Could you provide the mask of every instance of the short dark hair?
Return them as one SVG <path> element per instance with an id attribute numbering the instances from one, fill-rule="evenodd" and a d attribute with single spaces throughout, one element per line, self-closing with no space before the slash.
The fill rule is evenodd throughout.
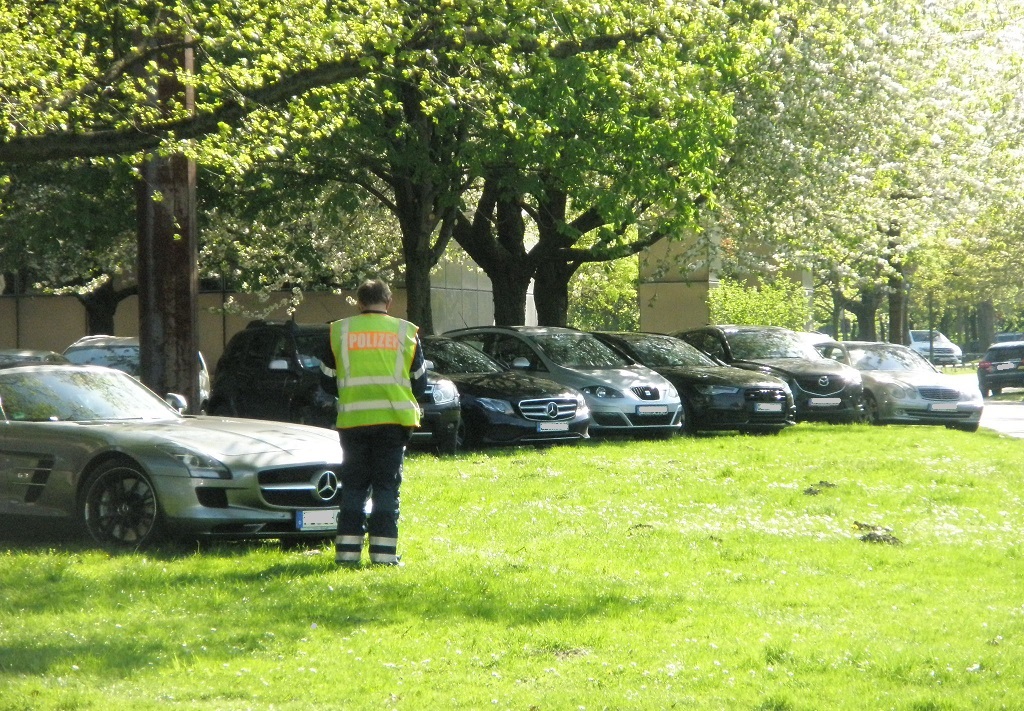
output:
<path id="1" fill-rule="evenodd" d="M 358 302 L 364 305 L 379 304 L 385 304 L 390 302 L 392 298 L 392 293 L 387 283 L 380 279 L 367 279 L 358 286 L 356 293 L 356 298 Z"/>

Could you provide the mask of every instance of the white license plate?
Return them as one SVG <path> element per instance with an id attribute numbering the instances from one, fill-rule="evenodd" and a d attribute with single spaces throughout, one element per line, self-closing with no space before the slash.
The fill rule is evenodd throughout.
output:
<path id="1" fill-rule="evenodd" d="M 662 415 L 668 413 L 668 405 L 638 405 L 636 409 L 636 414 L 641 415 Z"/>
<path id="2" fill-rule="evenodd" d="M 999 371 L 1004 370 L 1008 370 L 1012 369 L 1016 366 L 1011 363 L 1000 363 L 995 366 L 995 370 Z"/>
<path id="3" fill-rule="evenodd" d="M 569 423 L 565 422 L 543 422 L 537 424 L 537 432 L 563 432 L 569 430 Z"/>
<path id="4" fill-rule="evenodd" d="M 761 403 L 759 402 L 754 405 L 755 412 L 781 412 L 783 408 L 783 403 Z"/>
<path id="5" fill-rule="evenodd" d="M 338 509 L 324 509 L 320 510 L 301 510 L 296 512 L 296 528 L 301 531 L 322 530 L 333 530 L 337 528 L 337 523 Z"/>
<path id="6" fill-rule="evenodd" d="M 932 403 L 929 408 L 934 411 L 957 411 L 957 403 Z"/>
<path id="7" fill-rule="evenodd" d="M 808 399 L 808 404 L 812 406 L 837 406 L 841 404 L 842 400 L 838 397 L 813 397 Z"/>

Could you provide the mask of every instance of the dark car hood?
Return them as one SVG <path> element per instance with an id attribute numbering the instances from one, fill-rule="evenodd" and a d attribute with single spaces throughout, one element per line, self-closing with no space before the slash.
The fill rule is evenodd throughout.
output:
<path id="1" fill-rule="evenodd" d="M 756 368 L 784 378 L 788 376 L 811 376 L 825 374 L 842 376 L 849 379 L 855 374 L 859 380 L 858 371 L 838 362 L 826 359 L 815 360 L 800 358 L 766 358 L 764 359 L 740 360 L 734 361 L 733 365 L 749 368 Z"/>
<path id="2" fill-rule="evenodd" d="M 783 384 L 778 377 L 761 372 L 726 366 L 660 366 L 653 369 L 674 384 L 703 385 L 724 385 L 746 387 L 778 387 Z"/>
<path id="3" fill-rule="evenodd" d="M 516 371 L 508 371 L 499 373 L 467 374 L 444 374 L 444 376 L 454 382 L 461 395 L 518 400 L 545 397 L 576 397 L 576 391 L 548 379 Z"/>

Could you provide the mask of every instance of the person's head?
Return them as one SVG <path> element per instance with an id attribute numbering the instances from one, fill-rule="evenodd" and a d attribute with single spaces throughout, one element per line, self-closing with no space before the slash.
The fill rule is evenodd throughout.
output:
<path id="1" fill-rule="evenodd" d="M 392 293 L 387 283 L 380 279 L 367 279 L 360 284 L 356 292 L 356 296 L 357 304 L 362 308 L 377 306 L 383 307 L 386 309 L 390 307 L 392 298 Z"/>

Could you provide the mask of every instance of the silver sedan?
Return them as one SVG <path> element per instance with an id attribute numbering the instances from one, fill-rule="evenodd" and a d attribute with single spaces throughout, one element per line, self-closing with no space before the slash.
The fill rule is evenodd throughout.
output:
<path id="1" fill-rule="evenodd" d="M 973 432 L 978 430 L 983 407 L 983 399 L 976 382 L 941 373 L 923 357 L 906 346 L 887 343 L 850 341 L 820 343 L 816 347 L 825 357 L 851 365 L 861 371 L 864 389 L 865 408 L 868 419 L 875 424 L 895 423 L 944 425 L 950 428 Z"/>
<path id="2" fill-rule="evenodd" d="M 342 455 L 336 432 L 309 426 L 255 420 L 184 416 L 133 378 L 117 370 L 97 366 L 45 365 L 0 370 L 0 515 L 37 517 L 77 522 L 98 544 L 115 549 L 136 549 L 171 535 L 297 539 L 333 536 L 340 489 L 337 474 Z"/>

